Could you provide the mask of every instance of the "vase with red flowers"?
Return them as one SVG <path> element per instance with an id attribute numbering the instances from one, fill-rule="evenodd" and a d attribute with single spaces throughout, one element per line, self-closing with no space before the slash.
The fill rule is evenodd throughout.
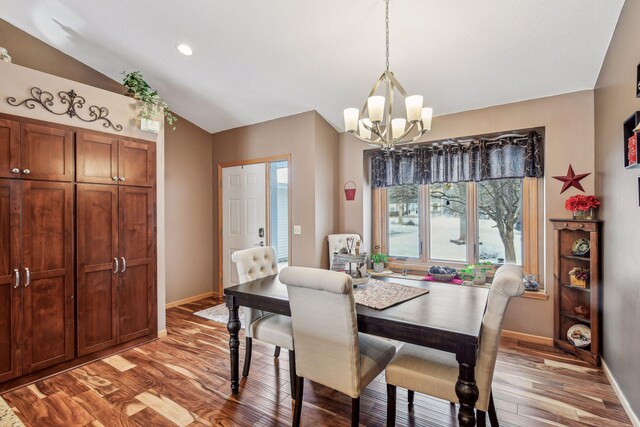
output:
<path id="1" fill-rule="evenodd" d="M 595 210 L 599 207 L 600 203 L 594 195 L 576 195 L 569 198 L 565 203 L 565 208 L 573 213 L 573 219 L 580 220 L 591 220 L 595 219 Z"/>

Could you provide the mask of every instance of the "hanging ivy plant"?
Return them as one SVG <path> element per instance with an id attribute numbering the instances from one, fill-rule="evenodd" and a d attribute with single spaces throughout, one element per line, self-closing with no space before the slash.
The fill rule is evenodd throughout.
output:
<path id="1" fill-rule="evenodd" d="M 144 104 L 140 113 L 139 117 L 146 119 L 154 119 L 159 108 L 168 123 L 174 131 L 177 118 L 171 111 L 167 103 L 159 96 L 157 91 L 151 88 L 138 70 L 130 73 L 124 73 L 123 85 L 127 88 L 127 95 L 132 97 L 140 101 Z"/>

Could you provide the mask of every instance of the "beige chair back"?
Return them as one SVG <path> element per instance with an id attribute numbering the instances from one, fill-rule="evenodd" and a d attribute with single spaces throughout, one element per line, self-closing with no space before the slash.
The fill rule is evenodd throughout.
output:
<path id="1" fill-rule="evenodd" d="M 327 236 L 329 255 L 330 270 L 332 268 L 333 260 L 333 254 L 340 251 L 340 249 L 347 247 L 347 238 L 354 237 L 354 249 L 357 242 L 361 241 L 360 234 L 332 234 Z"/>
<path id="2" fill-rule="evenodd" d="M 277 274 L 278 270 L 277 259 L 273 247 L 257 247 L 238 251 L 232 253 L 232 259 L 236 264 L 239 279 L 239 283 L 242 283 Z M 262 310 L 257 310 L 245 307 L 243 309 L 244 315 L 246 336 L 251 337 L 251 332 L 249 325 L 265 314 Z"/>
<path id="3" fill-rule="evenodd" d="M 523 274 L 521 268 L 512 264 L 505 264 L 496 271 L 491 288 L 486 311 L 483 318 L 481 335 L 480 350 L 476 368 L 476 376 L 478 387 L 480 392 L 479 399 L 476 405 L 478 409 L 486 411 L 488 407 L 492 381 L 493 377 L 503 323 L 506 311 L 510 298 L 522 295 L 524 291 Z"/>
<path id="4" fill-rule="evenodd" d="M 351 396 L 358 396 L 361 388 L 360 377 L 359 343 L 357 325 L 357 319 L 351 277 L 343 273 L 303 267 L 289 267 L 282 270 L 279 277 L 280 282 L 287 286 L 291 311 L 296 358 L 296 374 Z"/>

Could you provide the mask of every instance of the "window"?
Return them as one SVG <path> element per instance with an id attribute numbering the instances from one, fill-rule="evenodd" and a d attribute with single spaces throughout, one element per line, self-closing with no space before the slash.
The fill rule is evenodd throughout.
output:
<path id="1" fill-rule="evenodd" d="M 526 273 L 539 275 L 538 265 L 537 192 L 537 178 L 504 178 L 474 182 L 446 183 L 426 185 L 401 185 L 375 189 L 373 199 L 374 217 L 374 245 L 389 255 L 391 267 L 425 271 L 430 265 L 446 265 L 459 266 L 484 261 L 495 263 L 514 263 L 523 266 Z"/>

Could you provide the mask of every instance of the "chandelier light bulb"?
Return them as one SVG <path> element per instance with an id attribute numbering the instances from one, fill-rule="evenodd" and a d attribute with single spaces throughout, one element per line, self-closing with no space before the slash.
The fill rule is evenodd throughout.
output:
<path id="1" fill-rule="evenodd" d="M 406 119 L 402 118 L 396 118 L 391 121 L 392 133 L 393 138 L 399 138 L 405 133 L 406 129 Z"/>
<path id="2" fill-rule="evenodd" d="M 405 102 L 407 117 L 407 121 L 413 123 L 417 122 L 421 120 L 421 115 L 423 104 L 423 96 L 419 95 L 414 95 L 406 97 Z"/>
<path id="3" fill-rule="evenodd" d="M 359 110 L 356 108 L 346 108 L 344 111 L 344 119 L 346 131 L 352 133 L 356 132 L 358 129 Z"/>
<path id="4" fill-rule="evenodd" d="M 367 101 L 367 106 L 369 114 L 369 119 L 374 123 L 378 122 L 382 122 L 384 116 L 385 100 L 385 96 L 370 96 Z"/>
<path id="5" fill-rule="evenodd" d="M 430 130 L 431 128 L 433 112 L 433 109 L 429 107 L 424 107 L 426 108 L 422 108 L 422 112 L 421 116 L 423 129 L 426 131 Z"/>

